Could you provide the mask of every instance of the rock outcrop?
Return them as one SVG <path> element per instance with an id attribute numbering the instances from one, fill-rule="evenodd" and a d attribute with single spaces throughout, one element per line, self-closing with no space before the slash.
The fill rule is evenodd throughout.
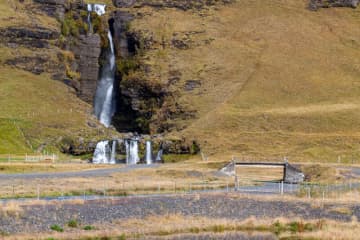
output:
<path id="1" fill-rule="evenodd" d="M 55 17 L 59 19 L 63 19 L 66 10 L 69 6 L 69 1 L 67 0 L 33 0 L 34 2 L 39 4 L 38 7 L 38 9 L 42 10 L 44 12 L 48 15 L 52 17 Z"/>
<path id="2" fill-rule="evenodd" d="M 356 8 L 358 5 L 360 1 L 358 0 L 310 0 L 309 7 L 309 9 L 316 11 L 320 8 L 341 7 L 347 7 Z"/>
<path id="3" fill-rule="evenodd" d="M 99 34 L 91 34 L 87 35 L 81 35 L 79 36 L 77 44 L 71 47 L 71 49 L 75 56 L 75 61 L 77 65 L 77 70 L 80 74 L 80 82 L 78 92 L 78 96 L 83 100 L 89 103 L 93 103 L 95 93 L 96 91 L 99 72 L 99 58 L 101 51 L 101 40 Z"/>
<path id="4" fill-rule="evenodd" d="M 208 6 L 213 6 L 217 4 L 226 4 L 234 2 L 234 0 L 196 0 L 198 1 L 192 0 L 178 0 L 176 1 L 170 0 L 119 0 L 113 0 L 114 5 L 117 7 L 129 7 L 134 6 L 139 7 L 148 6 L 156 8 L 175 8 L 183 10 L 198 9 L 198 10 Z"/>

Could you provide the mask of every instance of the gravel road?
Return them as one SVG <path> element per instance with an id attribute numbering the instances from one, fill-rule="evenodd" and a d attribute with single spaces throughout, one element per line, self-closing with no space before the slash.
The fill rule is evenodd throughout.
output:
<path id="1" fill-rule="evenodd" d="M 0 180 L 5 179 L 9 179 L 13 180 L 20 179 L 28 179 L 51 178 L 58 178 L 81 177 L 99 177 L 108 176 L 114 173 L 122 173 L 137 169 L 152 168 L 154 168 L 160 166 L 156 164 L 150 165 L 146 165 L 140 164 L 142 165 L 126 165 L 122 167 L 118 167 L 103 169 L 86 170 L 82 171 L 66 172 L 44 173 L 32 173 L 10 174 L 0 174 Z"/>
<path id="2" fill-rule="evenodd" d="M 341 221 L 350 221 L 353 215 L 360 219 L 360 205 L 325 204 L 324 207 L 314 206 L 308 203 L 291 201 L 264 201 L 247 198 L 239 198 L 237 194 L 195 194 L 193 195 L 188 195 L 137 197 L 130 197 L 113 200 L 97 200 L 87 201 L 83 204 L 68 203 L 65 201 L 61 204 L 51 205 L 40 205 L 24 206 L 23 211 L 20 216 L 16 216 L 0 214 L 0 231 L 7 233 L 25 232 L 36 232 L 49 231 L 50 226 L 54 224 L 64 225 L 71 219 L 76 219 L 83 224 L 87 224 L 92 225 L 97 223 L 108 224 L 117 219 L 142 218 L 149 216 L 157 215 L 178 214 L 186 216 L 200 216 L 212 218 L 225 218 L 233 220 L 243 220 L 253 216 L 260 218 L 274 218 L 278 217 L 312 219 L 331 219 Z M 345 208 L 349 211 L 335 211 L 340 208 Z"/>

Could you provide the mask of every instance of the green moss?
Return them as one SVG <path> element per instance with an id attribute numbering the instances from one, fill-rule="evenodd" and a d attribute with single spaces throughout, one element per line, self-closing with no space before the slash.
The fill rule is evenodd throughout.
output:
<path id="1" fill-rule="evenodd" d="M 61 31 L 62 35 L 67 36 L 72 35 L 77 37 L 79 34 L 79 32 L 78 21 L 75 21 L 73 17 L 72 13 L 71 11 L 66 14 L 64 19 L 62 23 Z"/>
<path id="2" fill-rule="evenodd" d="M 127 75 L 131 72 L 129 71 L 133 71 L 137 69 L 139 69 L 138 68 L 140 64 L 139 59 L 135 57 L 128 57 L 130 58 L 123 59 L 117 62 L 117 70 L 123 75 Z"/>

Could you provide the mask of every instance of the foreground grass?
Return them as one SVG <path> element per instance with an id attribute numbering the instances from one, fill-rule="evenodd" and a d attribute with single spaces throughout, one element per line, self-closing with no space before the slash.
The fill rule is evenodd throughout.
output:
<path id="1" fill-rule="evenodd" d="M 241 221 L 226 219 L 213 219 L 201 217 L 194 217 L 178 215 L 159 215 L 145 218 L 146 219 L 130 219 L 114 222 L 110 225 L 83 226 L 78 221 L 76 227 L 60 226 L 56 225 L 56 229 L 61 229 L 61 231 L 50 233 L 38 233 L 31 236 L 37 239 L 138 239 L 153 237 L 157 238 L 177 236 L 178 237 L 190 235 L 196 236 L 206 234 L 215 237 L 225 233 L 241 233 L 250 236 L 260 236 L 266 234 L 270 234 L 284 240 L 289 239 L 356 239 L 360 225 L 356 220 L 349 223 L 342 223 L 333 221 L 321 220 L 308 221 L 301 219 L 263 219 L 251 218 Z M 4 236 L 4 239 L 28 239 L 30 235 L 24 235 Z M 155 222 L 159 224 L 152 224 Z"/>

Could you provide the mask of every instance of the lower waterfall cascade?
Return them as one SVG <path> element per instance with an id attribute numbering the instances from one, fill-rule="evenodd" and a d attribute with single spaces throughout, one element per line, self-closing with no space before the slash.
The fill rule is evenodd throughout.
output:
<path id="1" fill-rule="evenodd" d="M 146 164 L 148 164 L 148 165 L 153 163 L 152 148 L 152 142 L 149 140 L 147 140 L 146 143 L 145 159 Z"/>
<path id="2" fill-rule="evenodd" d="M 163 150 L 160 148 L 155 156 L 152 147 L 152 140 L 145 140 L 145 146 L 143 154 L 144 158 L 140 158 L 140 153 L 139 148 L 140 140 L 137 138 L 130 138 L 128 139 L 106 140 L 98 142 L 93 156 L 92 163 L 97 164 L 108 164 L 125 163 L 128 165 L 134 165 L 142 163 L 149 165 L 162 162 L 162 158 Z M 126 154 L 125 158 L 121 159 L 118 155 L 121 151 L 121 154 Z"/>
<path id="3" fill-rule="evenodd" d="M 139 155 L 138 140 L 136 139 L 125 139 L 124 141 L 126 148 L 126 163 L 130 165 L 138 164 L 140 160 Z"/>

